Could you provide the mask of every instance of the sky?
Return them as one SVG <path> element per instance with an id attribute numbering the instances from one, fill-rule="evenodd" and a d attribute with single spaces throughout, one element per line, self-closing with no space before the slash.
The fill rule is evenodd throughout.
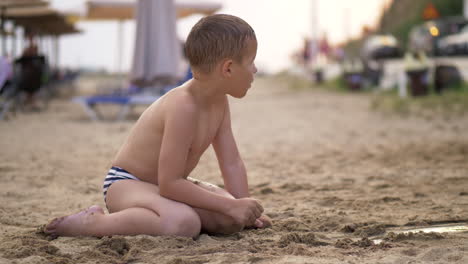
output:
<path id="1" fill-rule="evenodd" d="M 255 30 L 258 42 L 256 65 L 262 71 L 273 73 L 289 68 L 292 64 L 291 55 L 302 47 L 304 38 L 312 35 L 314 20 L 317 25 L 317 32 L 321 36 L 325 33 L 331 43 L 339 43 L 349 38 L 359 36 L 363 25 L 374 26 L 381 14 L 383 6 L 391 0 L 314 0 L 296 0 L 202 0 L 206 2 L 213 2 L 220 3 L 223 7 L 216 13 L 224 13 L 238 16 L 248 22 Z M 119 70 L 118 61 L 118 21 L 107 21 L 105 22 L 80 22 L 76 25 L 83 33 L 61 37 L 60 43 L 60 65 L 70 67 L 87 67 L 95 69 L 102 68 L 112 72 Z M 135 24 L 132 20 L 123 23 L 122 64 L 120 68 L 125 72 L 129 70 L 132 62 L 135 33 Z M 185 40 L 191 28 L 202 16 L 195 15 L 190 17 L 177 20 L 177 32 L 180 39 Z M 80 9 L 84 7 L 85 0 L 50 0 L 52 6 L 60 10 Z"/>

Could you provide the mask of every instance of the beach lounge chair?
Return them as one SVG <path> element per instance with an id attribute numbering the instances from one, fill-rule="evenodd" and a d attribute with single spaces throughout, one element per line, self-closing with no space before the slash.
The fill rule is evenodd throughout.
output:
<path id="1" fill-rule="evenodd" d="M 105 104 L 120 105 L 121 107 L 117 115 L 116 120 L 125 120 L 125 119 L 132 109 L 134 107 L 140 105 L 149 105 L 158 99 L 162 95 L 97 95 L 95 96 L 82 96 L 73 98 L 72 101 L 82 106 L 87 114 L 92 120 L 97 121 L 103 119 L 102 115 L 95 106 Z"/>
<path id="2" fill-rule="evenodd" d="M 140 105 L 150 105 L 171 89 L 176 87 L 191 79 L 192 78 L 192 74 L 190 69 L 188 69 L 186 76 L 175 85 L 162 88 L 160 94 L 141 94 L 137 93 L 121 94 L 98 95 L 90 96 L 81 96 L 73 98 L 72 101 L 82 106 L 87 114 L 92 120 L 97 121 L 103 119 L 102 114 L 98 112 L 97 106 L 99 105 L 106 104 L 117 105 L 121 107 L 117 115 L 116 120 L 124 120 L 133 108 Z"/>

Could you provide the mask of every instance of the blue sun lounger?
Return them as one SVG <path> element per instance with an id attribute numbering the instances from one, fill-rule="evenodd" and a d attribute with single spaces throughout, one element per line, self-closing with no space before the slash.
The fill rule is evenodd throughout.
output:
<path id="1" fill-rule="evenodd" d="M 101 114 L 97 110 L 96 106 L 100 104 L 107 104 L 120 105 L 121 108 L 117 116 L 116 120 L 124 120 L 132 108 L 139 105 L 149 105 L 158 99 L 167 92 L 172 89 L 183 84 L 185 82 L 191 79 L 193 76 L 190 68 L 188 68 L 186 74 L 183 79 L 178 82 L 175 86 L 169 86 L 161 88 L 161 94 L 155 95 L 151 95 L 135 93 L 129 94 L 115 94 L 105 95 L 83 96 L 73 98 L 72 101 L 81 105 L 82 105 L 88 116 L 93 120 L 97 121 L 103 119 Z"/>
<path id="2" fill-rule="evenodd" d="M 84 109 L 87 114 L 92 120 L 96 121 L 104 119 L 95 106 L 105 104 L 120 105 L 121 107 L 116 119 L 117 120 L 124 120 L 133 107 L 140 105 L 149 105 L 161 97 L 161 95 L 99 95 L 94 96 L 82 96 L 73 98 L 72 101 L 81 105 Z"/>

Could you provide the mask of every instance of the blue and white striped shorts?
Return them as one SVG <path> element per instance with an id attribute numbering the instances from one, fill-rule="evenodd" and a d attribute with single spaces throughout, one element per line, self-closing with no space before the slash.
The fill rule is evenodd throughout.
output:
<path id="1" fill-rule="evenodd" d="M 139 179 L 131 174 L 127 171 L 121 168 L 114 166 L 109 170 L 109 171 L 104 181 L 103 187 L 104 201 L 106 201 L 106 198 L 107 192 L 110 186 L 115 182 L 121 180 L 125 180 L 129 179 L 134 180 L 139 180 Z"/>

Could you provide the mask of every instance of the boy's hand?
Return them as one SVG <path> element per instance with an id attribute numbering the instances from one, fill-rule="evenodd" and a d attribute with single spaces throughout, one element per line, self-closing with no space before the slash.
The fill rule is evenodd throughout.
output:
<path id="1" fill-rule="evenodd" d="M 263 208 L 257 200 L 252 198 L 242 198 L 234 200 L 234 206 L 228 211 L 228 215 L 232 217 L 236 222 L 245 226 L 253 226 L 258 218 L 263 214 Z"/>
<path id="2" fill-rule="evenodd" d="M 259 228 L 265 228 L 270 227 L 272 226 L 272 222 L 270 218 L 269 217 L 265 215 L 261 215 L 255 222 L 254 227 Z"/>

